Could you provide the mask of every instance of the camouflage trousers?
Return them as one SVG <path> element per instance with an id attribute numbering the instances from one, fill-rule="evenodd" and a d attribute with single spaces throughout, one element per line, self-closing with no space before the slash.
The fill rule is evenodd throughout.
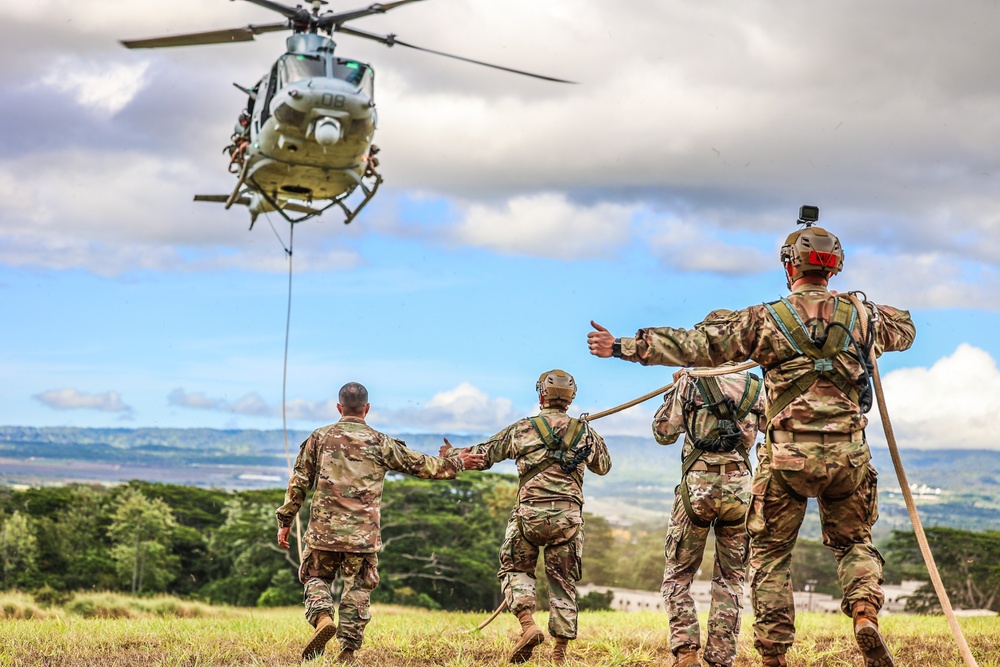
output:
<path id="1" fill-rule="evenodd" d="M 665 542 L 665 571 L 661 590 L 670 620 L 670 650 L 675 653 L 685 645 L 697 649 L 701 646 L 700 631 L 695 605 L 689 589 L 701 566 L 709 531 L 714 530 L 716 541 L 707 640 L 703 655 L 705 662 L 715 665 L 732 666 L 735 659 L 743 604 L 743 589 L 748 543 L 744 522 L 750 499 L 750 472 L 744 468 L 726 473 L 712 473 L 705 471 L 690 471 L 687 476 L 690 501 L 694 512 L 702 522 L 715 522 L 709 527 L 701 527 L 693 523 L 683 503 L 680 486 L 676 489 L 671 519 Z"/>
<path id="2" fill-rule="evenodd" d="M 849 616 L 854 602 L 867 601 L 879 609 L 884 601 L 881 585 L 884 560 L 872 543 L 871 529 L 878 516 L 876 471 L 868 462 L 870 456 L 866 446 L 860 456 L 856 451 L 849 456 L 842 455 L 843 443 L 808 443 L 809 457 L 781 457 L 775 466 L 764 451 L 752 487 L 753 498 L 747 522 L 750 544 L 751 589 L 755 620 L 755 647 L 763 655 L 784 654 L 793 643 L 795 613 L 790 569 L 792 552 L 806 509 L 808 496 L 817 498 L 824 544 L 833 551 L 838 564 L 838 576 L 843 592 L 842 611 Z"/>
<path id="3" fill-rule="evenodd" d="M 377 553 L 347 553 L 313 550 L 304 554 L 299 577 L 304 586 L 305 617 L 314 627 L 320 613 L 326 613 L 333 617 L 335 605 L 333 587 L 339 573 L 343 583 L 343 589 L 338 608 L 337 631 L 336 635 L 342 647 L 357 651 L 361 647 L 365 628 L 370 620 L 369 602 L 371 593 L 379 583 Z"/>
<path id="4" fill-rule="evenodd" d="M 500 550 L 500 568 L 498 576 L 509 610 L 515 614 L 526 609 L 533 612 L 536 607 L 535 571 L 540 551 L 544 548 L 544 566 L 550 593 L 549 602 L 550 610 L 549 631 L 552 636 L 573 639 L 577 636 L 576 582 L 581 578 L 584 535 L 581 507 L 572 501 L 557 501 L 533 506 L 523 505 L 515 509 L 507 526 L 505 538 Z"/>

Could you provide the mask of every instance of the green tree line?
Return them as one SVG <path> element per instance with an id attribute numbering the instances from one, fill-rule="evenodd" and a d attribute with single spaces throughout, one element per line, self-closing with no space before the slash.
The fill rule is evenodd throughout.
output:
<path id="1" fill-rule="evenodd" d="M 83 590 L 110 590 L 137 594 L 166 593 L 218 603 L 251 607 L 300 604 L 302 591 L 297 579 L 295 553 L 277 548 L 274 509 L 283 502 L 282 489 L 235 491 L 134 481 L 120 486 L 74 485 L 22 489 L 0 488 L 0 589 L 17 589 L 57 596 Z M 386 480 L 382 514 L 384 549 L 379 555 L 381 582 L 373 597 L 375 601 L 451 610 L 481 610 L 495 608 L 501 600 L 496 578 L 497 554 L 517 489 L 515 477 L 484 473 L 446 482 L 407 478 Z M 583 582 L 601 586 L 657 590 L 662 577 L 664 524 L 613 526 L 603 517 L 587 514 Z M 1000 552 L 1000 533 L 931 528 L 927 533 L 955 606 L 1000 609 L 1000 568 L 994 555 Z M 817 591 L 839 595 L 835 561 L 823 545 L 800 539 L 793 561 L 793 581 L 797 589 L 809 581 Z M 886 546 L 888 580 L 927 579 L 911 533 L 896 532 Z M 923 592 L 910 601 L 914 610 L 933 610 L 933 596 Z M 713 544 L 709 543 L 701 578 L 710 579 Z"/>

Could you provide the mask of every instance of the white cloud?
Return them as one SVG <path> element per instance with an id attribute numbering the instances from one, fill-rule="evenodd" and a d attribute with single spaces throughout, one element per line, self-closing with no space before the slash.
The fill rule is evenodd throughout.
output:
<path id="1" fill-rule="evenodd" d="M 776 260 L 771 260 L 758 248 L 732 244 L 722 240 L 719 230 L 691 220 L 666 220 L 657 224 L 651 222 L 648 243 L 653 252 L 664 264 L 680 270 L 729 274 L 746 274 L 773 270 L 777 264 Z"/>
<path id="2" fill-rule="evenodd" d="M 148 61 L 131 64 L 117 63 L 101 63 L 70 58 L 59 58 L 51 66 L 49 70 L 41 79 L 41 84 L 61 92 L 70 94 L 80 106 L 113 115 L 125 107 L 146 84 L 146 73 L 149 66 Z"/>
<path id="3" fill-rule="evenodd" d="M 961 263 L 935 252 L 896 254 L 879 254 L 874 251 L 866 250 L 856 254 L 848 253 L 844 273 L 834 279 L 832 286 L 837 289 L 846 290 L 862 288 L 874 302 L 894 305 L 905 309 L 928 308 L 969 308 L 995 310 L 1000 309 L 1000 267 L 994 267 Z"/>
<path id="4" fill-rule="evenodd" d="M 180 388 L 175 388 L 168 396 L 168 404 L 174 406 L 194 409 L 213 410 L 226 410 L 227 404 L 223 399 L 214 399 L 207 397 L 204 393 L 196 392 L 189 393 Z"/>
<path id="5" fill-rule="evenodd" d="M 631 240 L 647 240 L 629 221 L 634 212 L 658 205 L 705 225 L 704 236 L 671 230 L 654 239 L 653 249 L 667 264 L 696 271 L 729 271 L 718 250 L 742 253 L 743 267 L 760 266 L 759 249 L 718 245 L 717 229 L 762 224 L 761 231 L 786 229 L 801 198 L 836 207 L 830 226 L 855 248 L 876 247 L 885 255 L 935 255 L 939 267 L 967 261 L 994 271 L 1000 261 L 1000 200 L 993 186 L 1000 169 L 1000 116 L 991 112 L 1000 100 L 991 63 L 1000 58 L 989 2 L 962 3 L 960 8 L 929 0 L 900 5 L 853 2 L 840 6 L 753 0 L 734 13 L 725 7 L 672 0 L 625 3 L 457 0 L 447 3 L 421 3 L 358 23 L 372 32 L 398 32 L 413 43 L 578 80 L 579 87 L 549 84 L 343 36 L 340 51 L 372 62 L 377 67 L 382 155 L 387 188 L 451 198 L 464 215 L 447 240 L 501 251 L 573 258 L 605 256 Z M 171 252 L 218 243 L 233 231 L 216 208 L 200 213 L 183 205 L 194 191 L 221 192 L 232 185 L 219 154 L 242 102 L 229 81 L 252 82 L 282 50 L 280 35 L 267 35 L 250 44 L 127 52 L 114 39 L 190 32 L 267 21 L 272 12 L 249 3 L 151 2 L 125 13 L 114 0 L 42 0 L 0 6 L 0 82 L 14 110 L 24 88 L 63 90 L 96 111 L 119 114 L 98 139 L 89 127 L 22 110 L 9 135 L 50 139 L 24 142 L 24 156 L 5 165 L 17 178 L 0 179 L 0 227 L 49 229 L 56 240 L 68 234 L 85 249 L 102 242 L 126 246 L 117 261 L 166 271 L 187 269 Z M 952 304 L 965 288 L 995 279 L 962 272 L 942 287 L 923 291 L 931 305 Z M 88 142 L 128 146 L 133 154 L 78 155 Z M 98 271 L 104 246 L 85 253 L 76 265 Z M 23 265 L 46 266 L 46 242 L 41 251 L 24 253 Z M 710 221 L 720 207 L 736 213 L 727 223 Z M 440 31 L 445 21 L 469 26 L 465 31 Z M 226 219 L 246 223 L 245 211 Z M 999 304 L 996 288 L 983 294 Z M 588 206 L 570 202 L 585 193 Z M 221 252 L 209 265 L 224 266 Z"/>
<path id="6" fill-rule="evenodd" d="M 1000 449 L 996 433 L 997 420 L 1000 415 L 1000 371 L 995 360 L 986 351 L 963 343 L 949 356 L 941 359 L 928 368 L 912 368 L 896 370 L 886 375 L 883 380 L 889 414 L 897 441 L 901 448 L 984 449 Z M 885 442 L 877 410 L 869 415 L 873 422 L 866 430 L 873 441 Z"/>
<path id="7" fill-rule="evenodd" d="M 502 252 L 563 259 L 571 259 L 604 256 L 628 239 L 634 207 L 605 203 L 588 206 L 576 205 L 557 192 L 513 197 L 500 207 L 477 204 L 466 205 L 463 219 L 452 231 L 453 238 L 457 241 Z"/>
<path id="8" fill-rule="evenodd" d="M 373 410 L 373 419 L 392 425 L 392 430 L 399 431 L 412 430 L 430 432 L 465 433 L 493 433 L 516 419 L 511 400 L 504 398 L 490 398 L 486 393 L 467 382 L 463 382 L 453 389 L 437 393 L 431 399 L 419 407 L 399 409 Z"/>
<path id="9" fill-rule="evenodd" d="M 340 415 L 337 409 L 338 400 L 334 399 L 329 399 L 322 401 L 309 401 L 302 399 L 294 399 L 289 401 L 286 410 L 288 419 L 315 422 L 331 422 L 339 420 Z"/>
<path id="10" fill-rule="evenodd" d="M 252 232 L 247 231 L 247 213 L 242 210 L 224 211 L 220 205 L 191 201 L 202 177 L 211 182 L 203 167 L 192 162 L 151 156 L 136 152 L 107 153 L 93 150 L 75 150 L 63 153 L 48 152 L 0 160 L 0 234 L 0 262 L 13 266 L 39 267 L 58 270 L 83 268 L 99 275 L 112 276 L 139 270 L 195 272 L 235 269 L 267 273 L 287 273 L 287 258 L 262 217 Z M 345 243 L 335 228 L 312 231 L 308 247 L 297 246 L 295 266 L 298 271 L 324 271 L 350 269 L 359 265 L 363 258 Z M 287 240 L 287 223 L 276 226 Z"/>
<path id="11" fill-rule="evenodd" d="M 440 392 L 418 407 L 373 409 L 369 419 L 385 426 L 386 430 L 401 432 L 409 431 L 467 433 L 481 433 L 494 432 L 516 419 L 511 400 L 504 398 L 492 398 L 469 382 L 463 382 L 453 389 Z M 271 404 L 254 391 L 234 400 L 210 397 L 200 392 L 187 392 L 179 387 L 168 394 L 168 404 L 180 407 L 227 413 L 244 416 L 273 418 L 281 416 L 281 403 Z M 290 420 L 309 422 L 334 422 L 340 418 L 336 399 L 313 401 L 300 398 L 288 399 L 285 416 Z"/>
<path id="12" fill-rule="evenodd" d="M 121 396 L 117 391 L 111 391 L 95 394 L 83 392 L 73 388 L 63 388 L 46 391 L 35 395 L 32 398 L 53 409 L 60 410 L 94 410 L 104 412 L 116 412 L 127 413 L 132 411 L 131 407 L 123 403 Z"/>
<path id="13" fill-rule="evenodd" d="M 170 392 L 167 398 L 170 405 L 187 408 L 229 413 L 235 415 L 258 417 L 273 417 L 280 414 L 280 407 L 271 406 L 256 392 L 249 393 L 233 401 L 220 398 L 211 398 L 200 392 L 187 392 L 180 387 Z"/>

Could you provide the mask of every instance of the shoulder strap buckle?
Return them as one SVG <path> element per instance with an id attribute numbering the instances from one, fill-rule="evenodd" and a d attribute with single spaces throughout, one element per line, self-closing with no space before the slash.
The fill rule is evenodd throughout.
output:
<path id="1" fill-rule="evenodd" d="M 820 372 L 828 372 L 833 370 L 833 365 L 832 360 L 827 358 L 814 360 L 814 370 Z"/>

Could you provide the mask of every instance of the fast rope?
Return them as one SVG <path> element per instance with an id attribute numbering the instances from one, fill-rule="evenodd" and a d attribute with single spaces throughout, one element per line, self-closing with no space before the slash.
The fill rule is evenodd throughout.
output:
<path id="1" fill-rule="evenodd" d="M 894 467 L 919 547 L 943 612 L 953 635 L 958 645 L 959 651 L 967 667 L 978 667 L 958 622 L 939 573 L 920 520 L 903 466 L 885 402 L 877 360 L 873 358 L 873 380 L 878 403 L 879 411 Z M 857 294 L 852 292 L 848 296 L 860 315 L 866 311 Z M 860 317 L 862 338 L 866 338 L 868 322 L 866 317 Z"/>
<path id="2" fill-rule="evenodd" d="M 282 246 L 288 258 L 288 288 L 282 381 L 282 414 L 283 434 L 287 468 L 290 479 L 293 471 L 288 435 L 286 407 L 288 356 L 292 299 L 293 255 L 294 231 L 294 224 L 290 222 L 290 234 L 288 246 Z M 299 565 L 302 561 L 302 532 L 301 513 L 296 513 L 295 517 L 296 537 L 296 543 Z M 281 244 L 281 239 L 272 223 L 271 227 Z M 270 225 L 270 218 L 267 218 Z"/>
<path id="3" fill-rule="evenodd" d="M 591 415 L 585 414 L 579 418 L 584 421 L 590 422 L 619 412 L 652 399 L 670 390 L 675 383 L 671 383 L 627 402 Z M 749 370 L 759 365 L 755 362 L 750 361 L 739 364 L 705 369 L 688 369 L 689 376 L 696 377 L 716 376 Z M 486 627 L 503 612 L 507 609 L 507 603 L 505 599 L 496 610 L 483 622 L 476 627 L 474 631 L 480 631 Z M 466 634 L 473 631 L 465 629 Z"/>

